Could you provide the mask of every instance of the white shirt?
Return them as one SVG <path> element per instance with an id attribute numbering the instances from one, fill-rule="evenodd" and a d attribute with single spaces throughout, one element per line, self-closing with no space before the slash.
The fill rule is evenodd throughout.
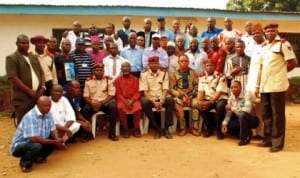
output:
<path id="1" fill-rule="evenodd" d="M 27 56 L 23 56 L 28 64 L 29 64 L 31 72 L 32 84 L 32 90 L 36 91 L 38 88 L 39 84 L 39 80 L 37 76 L 37 75 L 32 67 L 28 57 Z"/>
<path id="2" fill-rule="evenodd" d="M 115 44 L 117 44 L 119 52 L 120 51 L 123 49 L 123 42 L 119 36 L 117 40 L 116 40 L 114 36 L 114 34 L 110 35 L 106 35 L 105 33 L 104 38 L 104 40 L 106 36 L 109 36 L 113 38 Z M 106 49 L 106 46 L 105 47 Z"/>
<path id="3" fill-rule="evenodd" d="M 251 53 L 252 49 L 256 43 L 252 36 L 253 35 L 251 35 L 247 33 L 245 33 L 241 38 L 242 42 L 243 40 L 245 44 L 245 49 L 244 51 L 247 56 L 251 56 Z"/>
<path id="4" fill-rule="evenodd" d="M 50 112 L 52 113 L 54 120 L 55 124 L 58 125 L 64 126 L 67 121 L 76 121 L 76 116 L 74 111 L 71 105 L 67 99 L 63 96 L 57 101 L 59 102 L 54 102 L 51 98 L 51 107 Z"/>
<path id="5" fill-rule="evenodd" d="M 111 55 L 108 56 L 103 59 L 104 69 L 104 75 L 107 76 L 111 77 L 114 80 L 116 77 L 120 75 L 121 71 L 121 64 L 123 63 L 125 59 L 122 57 L 118 55 L 114 57 Z M 113 72 L 113 68 L 114 60 L 116 60 L 116 72 L 114 76 Z"/>
<path id="6" fill-rule="evenodd" d="M 204 73 L 204 60 L 205 62 L 208 58 L 207 54 L 204 52 L 199 51 L 194 54 L 193 54 L 190 50 L 185 53 L 188 57 L 189 59 L 189 67 L 197 72 L 198 75 L 200 75 Z"/>

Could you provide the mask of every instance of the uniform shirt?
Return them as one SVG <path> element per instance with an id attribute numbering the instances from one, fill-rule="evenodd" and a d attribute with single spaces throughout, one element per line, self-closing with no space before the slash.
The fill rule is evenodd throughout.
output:
<path id="1" fill-rule="evenodd" d="M 252 107 L 252 103 L 251 98 L 249 94 L 246 94 L 244 97 L 243 94 L 241 94 L 237 97 L 236 97 L 232 94 L 231 94 L 228 100 L 228 105 L 231 105 L 231 111 L 226 111 L 226 113 L 224 121 L 223 120 L 222 125 L 227 125 L 231 119 L 233 113 L 238 116 L 239 116 L 240 111 L 246 112 L 250 114 L 251 114 Z"/>
<path id="2" fill-rule="evenodd" d="M 56 102 L 54 102 L 50 96 L 51 102 L 51 107 L 50 112 L 52 113 L 54 120 L 55 124 L 59 125 L 64 126 L 67 121 L 76 121 L 76 116 L 74 111 L 71 105 L 68 100 L 68 99 L 63 96 Z"/>
<path id="3" fill-rule="evenodd" d="M 131 65 L 131 71 L 134 72 L 138 72 L 142 71 L 143 65 L 142 66 L 143 49 L 139 48 L 136 44 L 135 48 L 132 48 L 129 46 L 121 50 L 120 55 L 121 56 L 124 58 L 129 60 Z"/>
<path id="4" fill-rule="evenodd" d="M 185 54 L 188 56 L 189 60 L 189 67 L 197 72 L 198 75 L 200 75 L 204 73 L 204 63 L 208 58 L 207 54 L 203 52 L 199 51 L 197 51 L 194 53 L 191 52 L 191 50 L 188 50 Z"/>
<path id="5" fill-rule="evenodd" d="M 159 58 L 159 62 L 160 66 L 164 68 L 168 68 L 168 55 L 165 50 L 160 47 L 157 49 L 155 50 L 152 46 L 150 47 L 149 47 L 144 50 L 143 57 L 143 68 L 147 68 L 148 66 L 148 61 L 149 57 L 156 56 L 160 57 Z"/>
<path id="6" fill-rule="evenodd" d="M 52 114 L 50 112 L 44 115 L 40 112 L 37 106 L 33 107 L 28 113 L 25 114 L 18 127 L 11 144 L 11 153 L 13 153 L 18 145 L 25 143 L 29 143 L 31 137 L 35 137 L 36 136 L 45 138 L 49 138 L 50 134 L 50 132 L 55 130 L 56 129 L 53 118 Z"/>
<path id="7" fill-rule="evenodd" d="M 45 53 L 40 55 L 40 54 L 35 53 L 35 54 L 38 58 L 42 68 L 44 72 L 45 77 L 45 81 L 48 82 L 48 81 L 52 81 L 53 84 L 57 84 L 58 83 L 56 69 L 54 61 L 54 59 L 49 56 Z"/>
<path id="8" fill-rule="evenodd" d="M 296 58 L 292 48 L 289 42 L 285 41 L 286 42 L 281 42 L 281 40 L 279 36 L 275 36 L 277 37 L 271 43 L 267 43 L 263 48 L 260 56 L 259 63 L 262 64 L 263 68 L 262 67 L 261 82 L 260 89 L 261 93 L 276 92 L 280 92 L 288 90 L 289 84 L 287 76 L 287 66 L 286 64 L 288 60 Z"/>
<path id="9" fill-rule="evenodd" d="M 221 92 L 221 95 L 218 100 L 223 99 L 227 99 L 227 92 L 228 90 L 225 76 L 223 76 L 217 75 L 216 71 L 213 75 L 208 75 L 206 74 L 202 76 L 199 78 L 198 91 L 200 91 L 204 92 L 204 98 L 205 100 L 209 100 L 214 97 L 214 96 L 217 92 Z"/>
<path id="10" fill-rule="evenodd" d="M 113 80 L 120 75 L 121 71 L 121 65 L 125 59 L 122 57 L 118 55 L 117 54 L 114 58 L 112 55 L 110 55 L 108 56 L 103 59 L 104 69 L 104 75 L 113 78 Z M 113 73 L 114 63 L 114 59 L 116 63 L 116 67 L 115 74 Z"/>
<path id="11" fill-rule="evenodd" d="M 169 79 L 168 72 L 163 71 L 159 70 L 155 73 L 151 73 L 153 72 L 149 69 L 148 70 L 142 73 L 141 74 L 139 84 L 139 91 L 148 91 L 153 98 L 156 99 L 160 99 L 160 98 L 162 95 L 163 90 L 169 90 Z"/>
<path id="12" fill-rule="evenodd" d="M 116 90 L 114 85 L 113 84 L 112 80 L 109 79 L 105 77 L 99 80 L 97 80 L 94 76 L 86 80 L 84 89 L 83 96 L 84 97 L 90 98 L 90 99 L 95 101 L 100 102 L 107 98 L 109 96 L 115 96 Z"/>

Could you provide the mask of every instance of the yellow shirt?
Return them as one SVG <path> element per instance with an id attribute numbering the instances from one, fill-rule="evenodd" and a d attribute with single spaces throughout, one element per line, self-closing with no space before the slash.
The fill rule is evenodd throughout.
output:
<path id="1" fill-rule="evenodd" d="M 277 35 L 273 42 L 269 43 L 265 46 L 263 48 L 260 56 L 259 63 L 262 64 L 261 83 L 260 89 L 261 93 L 276 92 L 280 92 L 288 90 L 289 84 L 287 76 L 287 65 L 286 61 L 296 58 L 292 48 L 289 42 L 281 42 L 280 37 L 278 36 Z"/>
<path id="2" fill-rule="evenodd" d="M 155 99 L 159 99 L 162 95 L 162 91 L 165 90 L 169 90 L 169 78 L 167 70 L 166 72 L 159 70 L 155 73 L 152 73 L 150 69 L 149 69 L 145 72 L 141 73 L 139 84 L 139 91 L 149 91 L 150 95 Z"/>

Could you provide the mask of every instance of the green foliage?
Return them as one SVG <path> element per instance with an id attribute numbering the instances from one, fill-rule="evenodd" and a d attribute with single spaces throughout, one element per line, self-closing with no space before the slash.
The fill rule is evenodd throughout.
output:
<path id="1" fill-rule="evenodd" d="M 229 0 L 227 4 L 227 10 L 249 11 L 279 11 L 296 12 L 300 12 L 300 1 L 298 0 L 283 0 L 285 1 L 279 0 Z"/>
<path id="2" fill-rule="evenodd" d="M 2 91 L 4 89 L 8 89 L 10 86 L 10 84 L 8 80 L 7 81 L 7 76 L 0 76 L 0 91 Z"/>

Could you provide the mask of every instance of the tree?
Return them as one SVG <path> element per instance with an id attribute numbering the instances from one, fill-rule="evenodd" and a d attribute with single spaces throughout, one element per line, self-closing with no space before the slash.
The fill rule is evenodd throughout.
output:
<path id="1" fill-rule="evenodd" d="M 300 1 L 298 0 L 251 0 L 229 0 L 227 4 L 227 10 L 249 11 L 279 11 L 296 12 L 300 12 Z"/>

